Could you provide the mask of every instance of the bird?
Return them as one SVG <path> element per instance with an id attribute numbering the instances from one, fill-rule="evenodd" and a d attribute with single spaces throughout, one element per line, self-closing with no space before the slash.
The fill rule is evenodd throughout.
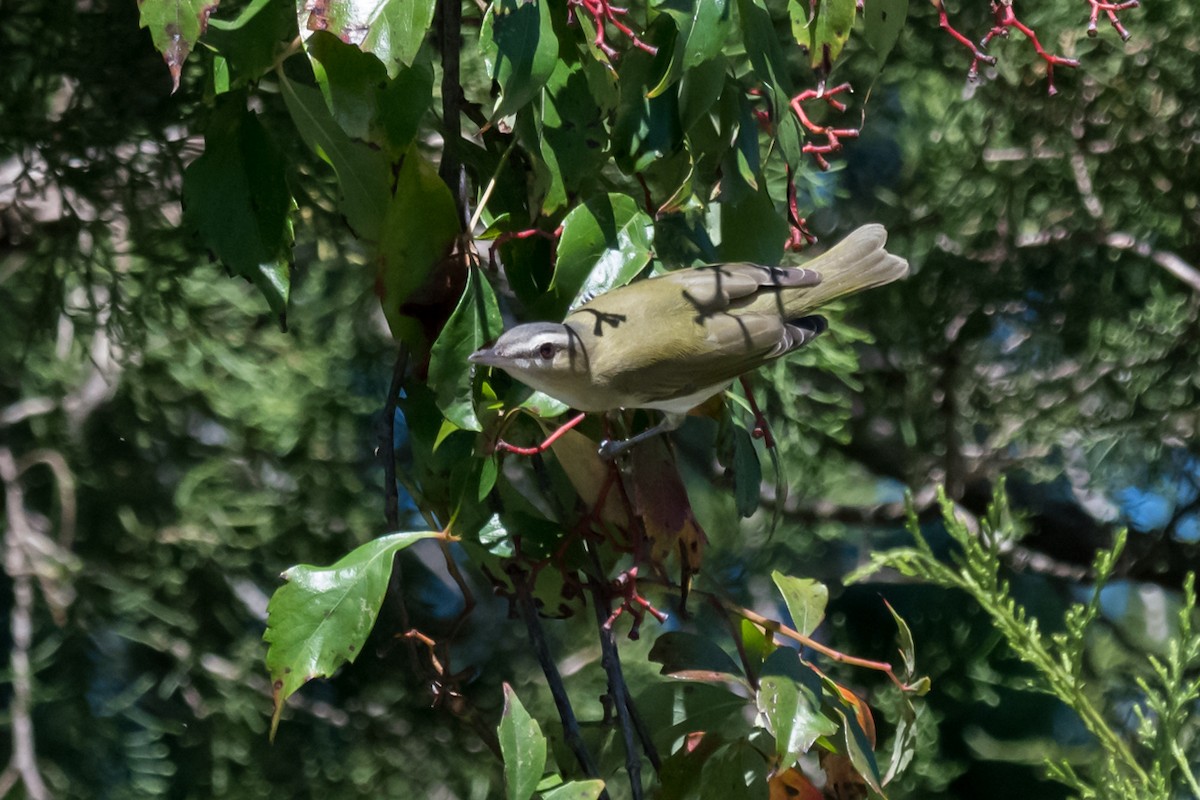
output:
<path id="1" fill-rule="evenodd" d="M 649 409 L 663 412 L 662 422 L 628 439 L 602 442 L 599 453 L 609 459 L 646 438 L 677 428 L 690 410 L 727 388 L 736 378 L 809 343 L 828 327 L 825 318 L 811 312 L 836 299 L 897 280 L 909 274 L 907 261 L 886 251 L 887 231 L 881 224 L 868 224 L 857 229 L 836 245 L 800 267 L 763 266 L 750 263 L 723 263 L 672 271 L 602 293 L 572 310 L 563 321 L 522 323 L 504 332 L 492 346 L 477 350 L 467 358 L 472 364 L 501 369 L 521 382 L 581 412 L 607 412 L 622 409 Z"/>

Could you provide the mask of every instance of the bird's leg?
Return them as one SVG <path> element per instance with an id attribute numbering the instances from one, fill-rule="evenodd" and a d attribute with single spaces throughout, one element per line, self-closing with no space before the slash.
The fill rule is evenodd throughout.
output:
<path id="1" fill-rule="evenodd" d="M 519 455 L 531 456 L 539 454 L 550 448 L 557 439 L 576 426 L 584 419 L 586 413 L 580 413 L 575 417 L 571 419 L 552 432 L 541 444 L 531 447 L 522 447 L 511 444 L 503 440 L 497 440 L 495 447 L 496 451 L 513 453 Z"/>
<path id="2" fill-rule="evenodd" d="M 768 422 L 757 405 L 751 388 L 749 379 L 743 375 L 740 379 L 748 404 L 754 416 L 755 427 L 751 433 L 753 438 L 762 438 L 767 448 L 774 448 L 775 442 L 770 430 Z"/>
<path id="3" fill-rule="evenodd" d="M 652 437 L 678 428 L 687 415 L 671 412 L 664 412 L 664 417 L 659 423 L 640 433 L 623 440 L 607 439 L 601 442 L 598 452 L 601 458 L 610 460 L 623 453 L 632 447 Z"/>

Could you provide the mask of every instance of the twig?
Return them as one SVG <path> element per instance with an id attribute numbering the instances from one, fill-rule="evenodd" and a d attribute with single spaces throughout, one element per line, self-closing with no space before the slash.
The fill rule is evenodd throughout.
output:
<path id="1" fill-rule="evenodd" d="M 1087 0 L 1091 7 L 1091 12 L 1087 32 L 1088 37 L 1094 37 L 1098 35 L 1097 26 L 1098 18 L 1100 11 L 1104 11 L 1113 27 L 1123 41 L 1128 41 L 1131 35 L 1127 29 L 1122 25 L 1117 15 L 1117 11 L 1140 7 L 1139 0 L 1128 0 L 1124 2 L 1111 3 L 1100 0 Z"/>
<path id="2" fill-rule="evenodd" d="M 545 676 L 563 726 L 564 742 L 574 755 L 585 775 L 590 778 L 599 777 L 599 771 L 582 737 L 581 730 L 559 671 L 549 651 L 527 581 L 529 575 L 516 566 L 507 571 L 515 589 L 516 607 L 526 626 L 533 651 Z M 601 793 L 600 797 L 608 800 L 607 791 Z"/>
<path id="3" fill-rule="evenodd" d="M 31 800 L 48 800 L 50 794 L 38 770 L 32 714 L 32 672 L 29 655 L 32 645 L 33 571 L 25 551 L 32 530 L 25 514 L 25 498 L 19 482 L 19 471 L 11 450 L 0 447 L 0 480 L 4 485 L 6 517 L 6 533 L 4 539 L 4 569 L 12 581 L 14 602 L 10 617 L 11 644 L 10 659 L 12 694 L 9 711 L 11 723 L 12 757 L 0 779 L 5 794 L 19 779 L 24 786 L 27 797 Z"/>
<path id="4" fill-rule="evenodd" d="M 599 558 L 591 544 L 585 541 L 585 547 L 592 563 L 593 573 L 589 578 L 588 583 L 598 627 L 602 653 L 601 662 L 608 679 L 608 695 L 615 709 L 622 736 L 626 757 L 626 767 L 633 800 L 642 800 L 641 761 L 634 738 L 636 733 L 630 710 L 631 701 L 623 675 L 612 623 L 615 616 L 612 612 L 608 588 L 605 583 Z"/>
<path id="5" fill-rule="evenodd" d="M 983 38 L 980 43 L 981 48 L 985 48 L 994 37 L 1007 37 L 1010 29 L 1015 28 L 1023 34 L 1032 44 L 1037 54 L 1045 61 L 1047 66 L 1048 94 L 1052 96 L 1058 92 L 1054 82 L 1054 66 L 1058 65 L 1075 68 L 1079 66 L 1079 60 L 1047 53 L 1043 48 L 1035 32 L 1017 18 L 1012 8 L 1012 0 L 992 0 L 992 8 L 995 18 L 995 24 Z"/>

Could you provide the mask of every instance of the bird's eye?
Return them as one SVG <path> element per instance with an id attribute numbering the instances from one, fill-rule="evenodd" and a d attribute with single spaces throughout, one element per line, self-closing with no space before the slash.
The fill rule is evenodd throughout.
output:
<path id="1" fill-rule="evenodd" d="M 555 348 L 553 344 L 549 342 L 545 342 L 539 347 L 538 352 L 541 358 L 548 360 L 552 359 L 555 353 Z"/>

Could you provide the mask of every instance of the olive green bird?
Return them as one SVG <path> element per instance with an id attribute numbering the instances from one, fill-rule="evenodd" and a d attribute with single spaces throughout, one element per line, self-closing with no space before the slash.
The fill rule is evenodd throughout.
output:
<path id="1" fill-rule="evenodd" d="M 627 285 L 597 296 L 572 311 L 562 323 L 539 322 L 519 325 L 503 333 L 493 346 L 469 355 L 471 363 L 502 369 L 520 381 L 582 412 L 601 412 L 619 409 L 655 409 L 665 413 L 662 423 L 628 440 L 603 443 L 600 453 L 609 457 L 648 437 L 677 427 L 689 410 L 728 387 L 736 378 L 809 343 L 827 327 L 824 318 L 811 313 L 832 300 L 895 281 L 908 273 L 907 261 L 885 251 L 886 231 L 880 224 L 861 226 L 834 247 L 799 268 L 762 266 L 746 263 L 728 263 L 676 271 Z"/>

